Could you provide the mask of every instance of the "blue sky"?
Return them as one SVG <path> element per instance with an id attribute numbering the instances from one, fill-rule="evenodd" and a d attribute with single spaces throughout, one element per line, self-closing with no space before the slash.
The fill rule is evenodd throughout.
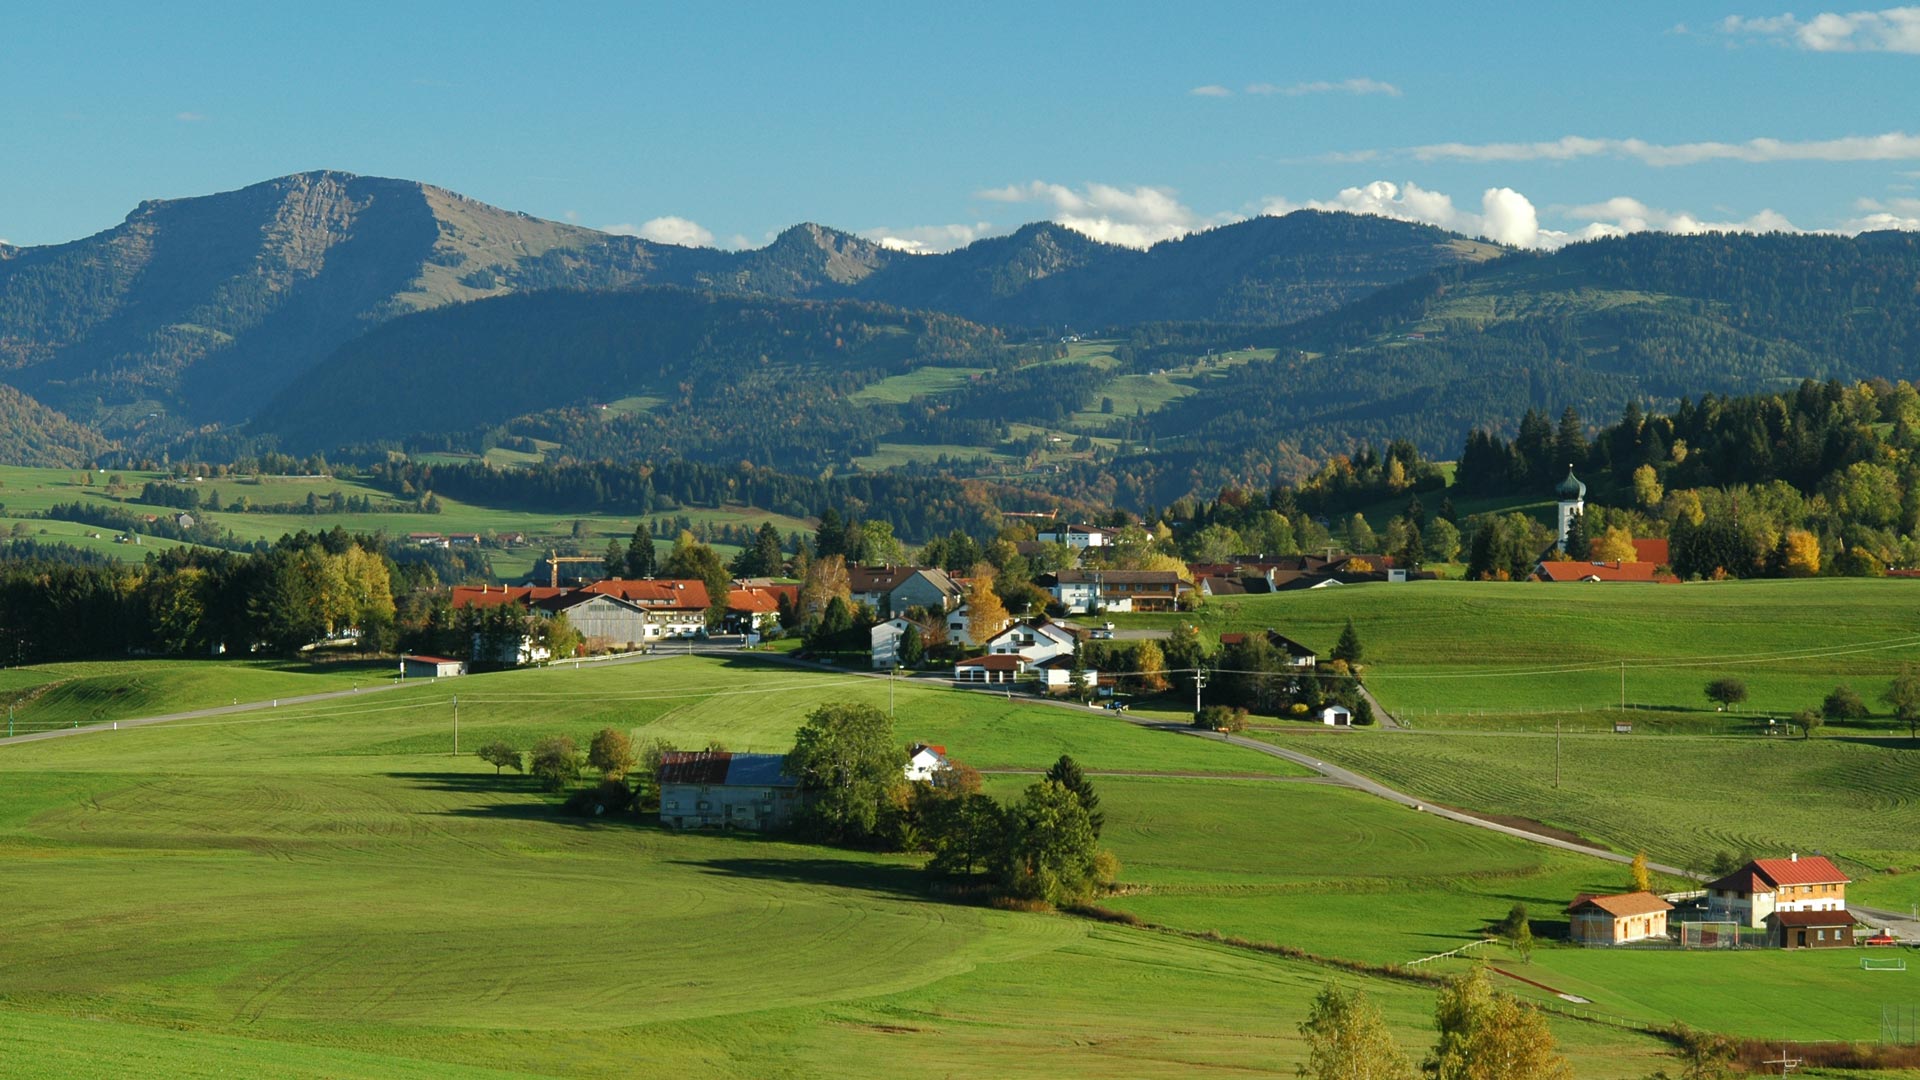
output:
<path id="1" fill-rule="evenodd" d="M 966 5 L 635 5 L 377 4 L 15 5 L 0 17 L 0 237 L 17 244 L 64 242 L 114 225 L 141 199 L 205 194 L 315 167 L 425 180 L 516 211 L 671 240 L 757 246 L 786 225 L 809 219 L 907 246 L 942 248 L 1048 217 L 1106 239 L 1137 244 L 1257 213 L 1317 205 L 1389 213 L 1533 246 L 1631 228 L 1920 228 L 1920 8 L 1786 12 L 1777 0 L 1718 5 L 1623 3 L 1604 5 L 1420 4 L 1022 4 L 984 1 Z"/>

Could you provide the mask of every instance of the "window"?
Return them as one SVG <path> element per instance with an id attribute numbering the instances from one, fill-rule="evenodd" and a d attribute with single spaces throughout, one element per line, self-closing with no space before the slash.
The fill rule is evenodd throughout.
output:
<path id="1" fill-rule="evenodd" d="M 1826 940 L 1826 932 L 1824 929 L 1816 930 L 1816 939 L 1822 941 Z"/>

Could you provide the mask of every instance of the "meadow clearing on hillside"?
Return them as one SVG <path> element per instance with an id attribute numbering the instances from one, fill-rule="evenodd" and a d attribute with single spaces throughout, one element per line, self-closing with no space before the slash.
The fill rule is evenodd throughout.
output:
<path id="1" fill-rule="evenodd" d="M 35 1076 L 266 1076 L 1166 1076 L 1290 1071 L 1300 1055 L 1294 1024 L 1328 978 L 1366 986 L 1415 1054 L 1430 1038 L 1431 991 L 1211 942 L 1059 916 L 1003 912 L 930 899 L 915 858 L 831 850 L 745 836 L 668 834 L 648 823 L 564 819 L 521 778 L 499 778 L 468 749 L 484 741 L 618 725 L 687 742 L 715 739 L 767 747 L 820 700 L 885 701 L 886 683 L 744 661 L 678 657 L 624 666 L 493 674 L 310 705 L 0 747 L 0 1054 Z M 1381 829 L 1351 795 L 1310 782 L 1103 779 L 1117 845 L 1149 878 L 1203 885 L 1216 858 L 1224 879 L 1280 880 L 1312 869 L 1236 867 L 1277 835 L 1327 830 L 1314 859 L 1339 853 L 1342 820 L 1381 838 L 1364 848 L 1373 873 L 1443 875 L 1449 862 L 1489 855 L 1524 866 L 1535 853 L 1432 820 Z M 1117 719 L 923 686 L 895 686 L 900 737 L 945 740 L 957 755 L 980 764 L 1033 769 L 1068 751 L 1093 768 L 1288 776 L 1247 751 L 1141 728 Z M 1658 1065 L 1658 1042 L 1628 1031 L 1555 1021 L 1581 1076 L 1638 1077 Z M 451 697 L 459 693 L 463 756 L 451 754 Z M 1208 846 L 1182 854 L 1180 831 L 1204 834 Z"/>

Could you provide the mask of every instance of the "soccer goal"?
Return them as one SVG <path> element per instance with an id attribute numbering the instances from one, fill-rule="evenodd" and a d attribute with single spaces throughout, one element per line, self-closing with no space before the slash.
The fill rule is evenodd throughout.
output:
<path id="1" fill-rule="evenodd" d="M 1861 957 L 1860 966 L 1863 971 L 1899 971 L 1903 972 L 1907 970 L 1907 959 L 1898 957 L 1886 958 Z"/>
<path id="2" fill-rule="evenodd" d="M 1736 948 L 1740 941 L 1740 923 L 1733 921 L 1717 922 L 1688 922 L 1680 924 L 1682 948 L 1693 949 Z"/>

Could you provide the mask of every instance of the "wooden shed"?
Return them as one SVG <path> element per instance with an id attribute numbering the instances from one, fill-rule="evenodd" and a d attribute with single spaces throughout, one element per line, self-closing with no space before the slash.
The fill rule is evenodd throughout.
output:
<path id="1" fill-rule="evenodd" d="M 1667 936 L 1667 913 L 1672 910 L 1672 904 L 1648 891 L 1623 894 L 1578 896 L 1568 908 L 1571 941 L 1583 944 L 1621 944 Z"/>

